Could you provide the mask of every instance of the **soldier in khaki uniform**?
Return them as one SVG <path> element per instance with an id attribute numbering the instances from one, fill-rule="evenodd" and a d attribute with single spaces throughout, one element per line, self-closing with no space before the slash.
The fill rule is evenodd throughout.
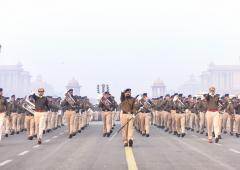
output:
<path id="1" fill-rule="evenodd" d="M 192 96 L 193 95 L 188 95 L 188 97 L 184 102 L 184 103 L 186 107 L 186 129 L 189 130 L 191 129 L 190 126 L 191 110 Z"/>
<path id="2" fill-rule="evenodd" d="M 220 119 L 219 114 L 219 109 L 218 111 L 219 103 L 219 96 L 215 94 L 215 86 L 214 88 L 213 86 L 209 88 L 209 93 L 210 94 L 206 95 L 207 107 L 208 109 L 206 114 L 207 122 L 208 138 L 208 142 L 211 143 L 212 143 L 212 137 L 213 139 L 212 132 L 213 131 L 214 131 L 215 137 L 215 142 L 218 143 L 219 141 L 219 137 L 218 135 L 220 134 L 219 119 Z"/>
<path id="3" fill-rule="evenodd" d="M 171 112 L 172 106 L 172 100 L 169 94 L 168 93 L 165 97 L 163 104 L 163 108 L 164 112 L 163 114 L 164 118 L 164 122 L 165 132 L 173 133 L 172 132 L 171 117 L 170 110 Z"/>
<path id="4" fill-rule="evenodd" d="M 49 110 L 48 100 L 47 97 L 43 96 L 45 91 L 44 90 L 43 88 L 39 88 L 38 91 L 38 95 L 34 94 L 30 96 L 30 97 L 34 99 L 35 103 L 35 110 L 34 117 L 36 130 L 38 142 L 38 144 L 42 144 L 42 139 L 44 128 L 45 123 L 47 115 L 47 114 Z"/>
<path id="5" fill-rule="evenodd" d="M 240 136 L 240 98 L 238 97 L 237 101 L 236 99 L 235 108 L 235 121 L 236 123 L 235 122 L 236 133 L 236 137 L 239 138 Z"/>
<path id="6" fill-rule="evenodd" d="M 184 137 L 186 135 L 185 132 L 185 116 L 186 118 L 185 110 L 185 106 L 181 100 L 178 95 L 176 95 L 173 100 L 173 107 L 176 112 L 175 117 L 176 126 L 177 134 L 178 137 Z"/>
<path id="7" fill-rule="evenodd" d="M 124 147 L 128 147 L 126 146 L 132 147 L 133 145 L 133 120 L 135 117 L 136 108 L 135 107 L 135 97 L 134 99 L 131 95 L 131 89 L 127 89 L 122 92 L 121 95 L 121 104 L 120 104 L 122 112 L 121 113 L 120 118 L 121 126 L 123 127 L 122 132 L 122 138 L 124 145 Z"/>
<path id="8" fill-rule="evenodd" d="M 65 96 L 66 96 L 64 100 L 62 101 L 61 106 L 64 108 L 65 112 L 65 116 L 67 124 L 69 136 L 70 140 L 73 137 L 74 133 L 74 128 L 75 130 L 74 124 L 74 120 L 76 113 L 76 109 L 77 105 L 75 104 L 77 104 L 74 98 L 73 93 L 73 89 L 69 89 Z"/>
<path id="9" fill-rule="evenodd" d="M 111 97 L 110 96 L 109 92 L 104 92 L 103 96 L 100 101 L 99 104 L 100 109 L 101 107 L 102 112 L 103 128 L 103 137 L 108 136 L 106 137 L 110 137 L 111 131 L 112 133 L 111 127 L 112 129 L 112 113 L 111 113 L 114 107 L 114 105 Z"/>
<path id="10" fill-rule="evenodd" d="M 200 120 L 200 134 L 203 134 L 204 132 L 205 127 L 206 123 L 205 119 L 206 121 L 206 115 L 205 117 L 207 110 L 207 105 L 205 97 L 203 98 L 202 99 L 200 103 L 200 114 L 199 112 Z"/>
<path id="11" fill-rule="evenodd" d="M 20 130 L 20 116 L 17 112 L 17 101 L 15 99 L 15 95 L 12 95 L 11 98 L 10 103 L 9 101 L 7 109 L 10 115 L 12 122 L 12 130 L 11 135 L 13 135 L 15 133 L 19 134 Z"/>
<path id="12" fill-rule="evenodd" d="M 28 140 L 33 140 L 33 139 L 35 132 L 35 124 L 34 115 L 31 113 L 27 111 L 25 111 L 26 116 L 25 117 L 25 126 L 27 130 Z M 20 111 L 22 112 L 21 109 Z"/>
<path id="13" fill-rule="evenodd" d="M 225 97 L 226 102 L 225 105 L 225 113 L 223 115 L 223 130 L 225 134 L 227 131 L 227 123 L 229 119 L 230 125 L 230 135 L 234 136 L 233 135 L 233 131 L 234 121 L 234 108 L 232 100 L 229 98 L 229 94 L 226 94 Z"/>
<path id="14" fill-rule="evenodd" d="M 7 108 L 7 101 L 5 97 L 3 95 L 3 90 L 4 89 L 0 88 L 0 142 L 1 140 L 3 129 L 4 128 L 3 125 L 5 120 L 5 116 Z"/>
<path id="15" fill-rule="evenodd" d="M 144 93 L 142 97 L 138 103 L 139 104 L 135 107 L 137 107 L 140 113 L 138 114 L 140 114 L 139 119 L 140 117 L 140 130 L 142 135 L 148 137 L 150 136 L 150 127 L 151 123 L 150 125 L 151 117 L 151 110 L 153 106 L 153 104 L 149 99 L 147 95 L 147 93 Z"/>

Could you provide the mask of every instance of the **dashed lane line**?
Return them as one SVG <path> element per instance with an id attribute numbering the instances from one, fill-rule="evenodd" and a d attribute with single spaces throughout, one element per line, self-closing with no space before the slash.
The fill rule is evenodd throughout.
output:
<path id="1" fill-rule="evenodd" d="M 11 160 L 8 160 L 4 161 L 0 163 L 0 167 L 1 167 L 13 161 Z"/>
<path id="2" fill-rule="evenodd" d="M 47 139 L 43 142 L 45 143 L 49 143 L 51 140 L 52 139 Z"/>
<path id="3" fill-rule="evenodd" d="M 228 149 L 231 151 L 235 153 L 240 154 L 240 151 L 236 150 L 231 148 L 232 149 Z"/>
<path id="4" fill-rule="evenodd" d="M 31 148 L 36 148 L 40 147 L 40 145 L 36 145 Z"/>
<path id="5" fill-rule="evenodd" d="M 125 153 L 128 166 L 128 170 L 138 170 L 135 159 L 133 153 L 133 151 L 131 147 L 125 147 Z"/>
<path id="6" fill-rule="evenodd" d="M 28 153 L 30 152 L 27 150 L 25 151 L 24 151 L 18 154 L 18 156 L 22 156 L 27 154 Z"/>

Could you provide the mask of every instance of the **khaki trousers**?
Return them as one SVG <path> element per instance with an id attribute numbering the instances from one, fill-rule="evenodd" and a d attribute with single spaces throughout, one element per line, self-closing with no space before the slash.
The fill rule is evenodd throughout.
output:
<path id="1" fill-rule="evenodd" d="M 76 113 L 74 119 L 74 133 L 78 133 L 77 132 L 79 129 L 79 121 L 80 113 Z"/>
<path id="2" fill-rule="evenodd" d="M 176 110 L 171 110 L 171 118 L 172 122 L 171 123 L 172 127 L 172 131 L 174 131 L 175 133 L 176 129 L 176 121 L 175 120 Z"/>
<path id="3" fill-rule="evenodd" d="M 35 124 L 36 131 L 37 137 L 38 139 L 42 139 L 43 133 L 44 128 L 47 115 L 47 112 L 35 112 L 34 116 Z"/>
<path id="4" fill-rule="evenodd" d="M 205 113 L 203 112 L 201 112 L 199 113 L 200 117 L 200 131 L 203 132 L 204 132 L 205 122 Z"/>
<path id="5" fill-rule="evenodd" d="M 103 133 L 109 133 L 111 129 L 111 112 L 109 111 L 107 112 L 102 112 L 103 127 Z"/>
<path id="6" fill-rule="evenodd" d="M 25 113 L 18 114 L 20 115 L 20 130 L 24 130 L 25 128 Z"/>
<path id="7" fill-rule="evenodd" d="M 131 140 L 129 139 L 133 140 L 133 118 L 132 120 L 133 115 L 131 114 L 125 114 L 121 113 L 120 116 L 120 118 L 121 126 L 125 126 L 124 127 L 122 130 L 122 139 L 125 144 L 129 142 L 127 141 Z"/>
<path id="8" fill-rule="evenodd" d="M 35 131 L 34 127 L 35 125 L 34 120 L 34 116 L 32 116 L 26 115 L 25 118 L 25 126 L 27 130 L 27 135 L 29 136 L 33 136 L 34 134 L 34 129 Z"/>
<path id="9" fill-rule="evenodd" d="M 52 116 L 53 112 L 49 112 L 47 118 L 47 124 L 46 129 L 50 130 L 50 129 L 54 128 L 52 126 Z"/>
<path id="10" fill-rule="evenodd" d="M 84 124 L 83 123 L 83 117 L 82 113 L 79 113 L 79 129 L 80 131 L 82 127 L 83 129 Z"/>
<path id="11" fill-rule="evenodd" d="M 215 138 L 217 138 L 220 133 L 219 120 L 220 120 L 219 116 L 219 112 L 215 112 L 207 111 L 206 116 L 207 122 L 208 138 L 208 139 L 212 139 L 212 132 L 216 133 L 215 134 Z"/>
<path id="12" fill-rule="evenodd" d="M 141 130 L 142 134 L 149 134 L 150 130 L 150 123 L 151 117 L 151 113 L 138 113 L 140 114 L 140 118 Z"/>
<path id="13" fill-rule="evenodd" d="M 17 113 L 11 113 L 12 125 L 12 130 L 14 130 L 14 132 L 20 132 L 21 128 L 20 125 L 21 127 L 21 115 Z"/>
<path id="14" fill-rule="evenodd" d="M 191 114 L 192 114 L 190 110 L 186 110 L 186 126 L 185 124 L 186 128 L 190 128 L 190 120 Z"/>
<path id="15" fill-rule="evenodd" d="M 177 133 L 180 134 L 185 133 L 185 120 L 186 114 L 182 113 L 183 114 L 176 113 L 175 115 L 176 129 Z"/>
<path id="16" fill-rule="evenodd" d="M 161 111 L 156 111 L 155 114 L 156 118 L 155 119 L 156 122 L 154 123 L 158 126 L 161 126 L 161 117 L 162 119 L 161 115 Z"/>
<path id="17" fill-rule="evenodd" d="M 66 111 L 65 112 L 65 116 L 68 129 L 68 133 L 71 134 L 75 133 L 74 132 L 74 120 L 76 112 L 74 111 L 68 110 Z"/>
<path id="18" fill-rule="evenodd" d="M 226 131 L 227 131 L 227 122 L 229 119 L 230 123 L 230 132 L 234 132 L 233 131 L 234 122 L 233 115 L 226 112 L 223 114 L 223 130 Z"/>
<path id="19" fill-rule="evenodd" d="M 219 123 L 220 133 L 222 133 L 223 127 L 223 114 L 221 112 L 219 115 Z"/>
<path id="20" fill-rule="evenodd" d="M 240 115 L 239 114 L 235 114 L 235 118 L 236 124 L 235 123 L 236 127 L 235 125 L 236 131 L 237 132 L 235 133 L 240 134 Z"/>
<path id="21" fill-rule="evenodd" d="M 1 139 L 3 131 L 3 126 L 5 119 L 5 113 L 0 113 L 0 142 L 1 140 Z"/>
<path id="22" fill-rule="evenodd" d="M 198 130 L 200 129 L 200 119 L 199 115 L 195 113 L 191 113 L 190 120 L 190 128 Z"/>
<path id="23" fill-rule="evenodd" d="M 163 110 L 164 124 L 165 128 L 169 128 L 167 129 L 171 128 L 169 127 L 170 121 L 170 116 L 171 116 L 170 112 L 164 111 Z"/>
<path id="24" fill-rule="evenodd" d="M 138 113 L 135 118 L 133 123 L 136 129 L 139 130 L 140 130 L 141 125 L 140 122 L 140 118 L 139 113 Z M 121 117 L 121 114 L 120 115 Z"/>
<path id="25" fill-rule="evenodd" d="M 10 133 L 11 125 L 11 117 L 8 115 L 6 115 L 4 121 L 5 119 L 4 124 L 5 130 L 5 134 L 9 134 Z"/>

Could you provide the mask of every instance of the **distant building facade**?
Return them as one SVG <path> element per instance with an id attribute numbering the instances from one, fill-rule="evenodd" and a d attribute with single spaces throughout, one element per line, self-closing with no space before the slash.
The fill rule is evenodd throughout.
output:
<path id="1" fill-rule="evenodd" d="M 23 67 L 21 63 L 19 63 L 15 65 L 0 65 L 0 87 L 4 89 L 4 96 L 10 96 L 14 94 L 18 97 L 22 97 L 30 93 L 31 89 L 30 90 L 31 84 L 31 77 L 29 73 L 23 69 Z"/>
<path id="2" fill-rule="evenodd" d="M 216 86 L 217 93 L 223 94 L 228 93 L 235 94 L 239 94 L 240 92 L 240 65 L 216 65 L 213 63 L 212 62 L 209 66 L 208 70 L 202 73 L 200 77 L 201 81 L 201 87 L 206 91 L 208 90 L 209 86 L 213 85 Z"/>

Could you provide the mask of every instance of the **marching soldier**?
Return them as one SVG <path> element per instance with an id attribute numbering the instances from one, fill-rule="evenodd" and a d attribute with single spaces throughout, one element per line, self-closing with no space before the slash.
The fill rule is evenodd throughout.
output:
<path id="1" fill-rule="evenodd" d="M 188 95 L 188 97 L 184 102 L 184 103 L 186 107 L 186 129 L 189 130 L 190 130 L 190 123 L 191 113 L 191 109 L 192 103 L 191 105 L 192 101 L 192 96 L 190 95 Z"/>
<path id="2" fill-rule="evenodd" d="M 68 128 L 69 136 L 70 140 L 75 134 L 74 133 L 75 126 L 74 128 L 74 121 L 76 113 L 76 109 L 77 107 L 76 102 L 73 95 L 73 89 L 69 89 L 67 93 L 65 95 L 65 99 L 62 101 L 61 106 L 64 108 L 65 112 L 65 116 Z"/>
<path id="3" fill-rule="evenodd" d="M 179 137 L 184 137 L 186 135 L 185 132 L 185 116 L 186 118 L 185 110 L 185 106 L 181 100 L 178 95 L 176 95 L 173 100 L 173 106 L 174 110 L 176 110 L 175 120 L 176 124 L 176 129 L 178 138 Z"/>
<path id="4" fill-rule="evenodd" d="M 165 97 L 163 104 L 163 108 L 164 112 L 163 114 L 164 118 L 164 122 L 165 132 L 167 132 L 171 133 L 171 129 L 172 127 L 170 123 L 171 121 L 171 116 L 170 112 L 172 108 L 172 104 L 171 100 L 172 100 L 169 94 L 168 93 Z"/>
<path id="5" fill-rule="evenodd" d="M 108 137 L 109 137 L 112 131 L 111 129 L 112 127 L 112 122 L 111 124 L 112 117 L 112 113 L 111 113 L 113 109 L 114 105 L 113 104 L 112 98 L 110 96 L 109 92 L 104 92 L 103 96 L 100 101 L 99 106 L 101 108 L 102 112 L 103 128 L 103 137 L 107 136 Z"/>
<path id="6" fill-rule="evenodd" d="M 207 122 L 208 140 L 209 143 L 212 143 L 212 137 L 213 139 L 212 132 L 214 132 L 215 136 L 215 142 L 218 143 L 219 141 L 219 137 L 218 135 L 220 134 L 219 119 L 219 113 L 218 109 L 219 103 L 219 96 L 215 94 L 215 86 L 214 88 L 213 86 L 209 88 L 209 94 L 206 95 L 207 107 L 208 109 L 206 114 Z"/>
<path id="7" fill-rule="evenodd" d="M 23 110 L 22 106 L 21 108 L 21 105 L 24 99 L 20 99 L 19 102 L 18 113 L 21 113 L 25 112 L 25 125 L 27 132 L 28 140 L 33 140 L 34 137 L 36 137 L 35 134 L 35 122 L 33 113 L 30 112 L 26 110 Z M 33 98 L 32 98 L 29 100 L 33 103 L 34 103 Z"/>
<path id="8" fill-rule="evenodd" d="M 44 128 L 45 123 L 47 115 L 47 113 L 49 110 L 49 106 L 47 97 L 44 96 L 44 92 L 45 92 L 43 88 L 39 88 L 38 91 L 38 95 L 34 94 L 31 97 L 34 99 L 35 103 L 35 115 L 34 113 L 35 124 L 37 136 L 38 143 L 39 145 L 42 144 L 42 139 Z"/>
<path id="9" fill-rule="evenodd" d="M 21 114 L 18 114 L 18 105 L 16 100 L 15 99 L 15 95 L 12 95 L 11 98 L 10 103 L 9 101 L 7 109 L 10 114 L 12 122 L 12 130 L 11 135 L 15 134 L 13 133 L 19 134 L 19 133 L 21 129 Z"/>
<path id="10" fill-rule="evenodd" d="M 124 147 L 128 147 L 126 146 L 132 147 L 133 145 L 133 120 L 135 117 L 135 111 L 136 113 L 135 104 L 135 97 L 134 99 L 131 95 L 131 89 L 130 89 L 123 90 L 125 91 L 121 93 L 121 104 L 120 104 L 122 112 L 120 116 L 121 127 L 122 126 L 123 127 L 122 132 L 122 137 L 124 145 Z"/>
<path id="11" fill-rule="evenodd" d="M 199 107 L 200 114 L 199 112 L 200 120 L 200 134 L 203 134 L 204 132 L 204 130 L 206 123 L 205 119 L 206 121 L 206 115 L 205 117 L 207 110 L 207 103 L 205 97 L 200 101 L 200 109 Z"/>
<path id="12" fill-rule="evenodd" d="M 196 132 L 199 133 L 200 131 L 200 114 L 201 102 L 201 98 L 197 98 L 197 100 L 194 107 L 194 113 L 193 111 L 194 116 L 195 126 Z"/>
<path id="13" fill-rule="evenodd" d="M 151 109 L 153 104 L 152 103 L 149 99 L 147 95 L 147 93 L 144 93 L 141 100 L 137 103 L 140 105 L 136 106 L 139 108 L 140 120 L 140 130 L 142 135 L 148 137 L 150 136 L 149 131 L 150 133 L 150 127 L 151 113 Z"/>
<path id="14" fill-rule="evenodd" d="M 4 120 L 5 133 L 5 137 L 8 137 L 11 132 L 12 128 L 11 113 L 9 109 L 8 110 L 8 106 L 9 104 L 7 100 L 7 103 L 5 115 L 5 120 L 4 118 L 5 122 Z"/>
<path id="15" fill-rule="evenodd" d="M 236 102 L 235 109 L 235 118 L 236 124 L 235 122 L 236 132 L 236 137 L 239 138 L 240 134 L 240 103 L 239 96 Z"/>
<path id="16" fill-rule="evenodd" d="M 229 97 L 229 94 L 226 94 L 225 97 L 226 101 L 225 105 L 226 103 L 225 108 L 225 112 L 223 116 L 223 129 L 224 133 L 227 133 L 227 122 L 229 119 L 230 123 L 230 135 L 233 136 L 233 132 L 234 120 L 234 107 L 232 101 Z"/>
<path id="17" fill-rule="evenodd" d="M 5 116 L 7 107 L 7 101 L 5 97 L 3 95 L 3 90 L 4 89 L 0 88 L 0 142 L 1 140 L 3 129 L 3 125 L 5 120 Z"/>

